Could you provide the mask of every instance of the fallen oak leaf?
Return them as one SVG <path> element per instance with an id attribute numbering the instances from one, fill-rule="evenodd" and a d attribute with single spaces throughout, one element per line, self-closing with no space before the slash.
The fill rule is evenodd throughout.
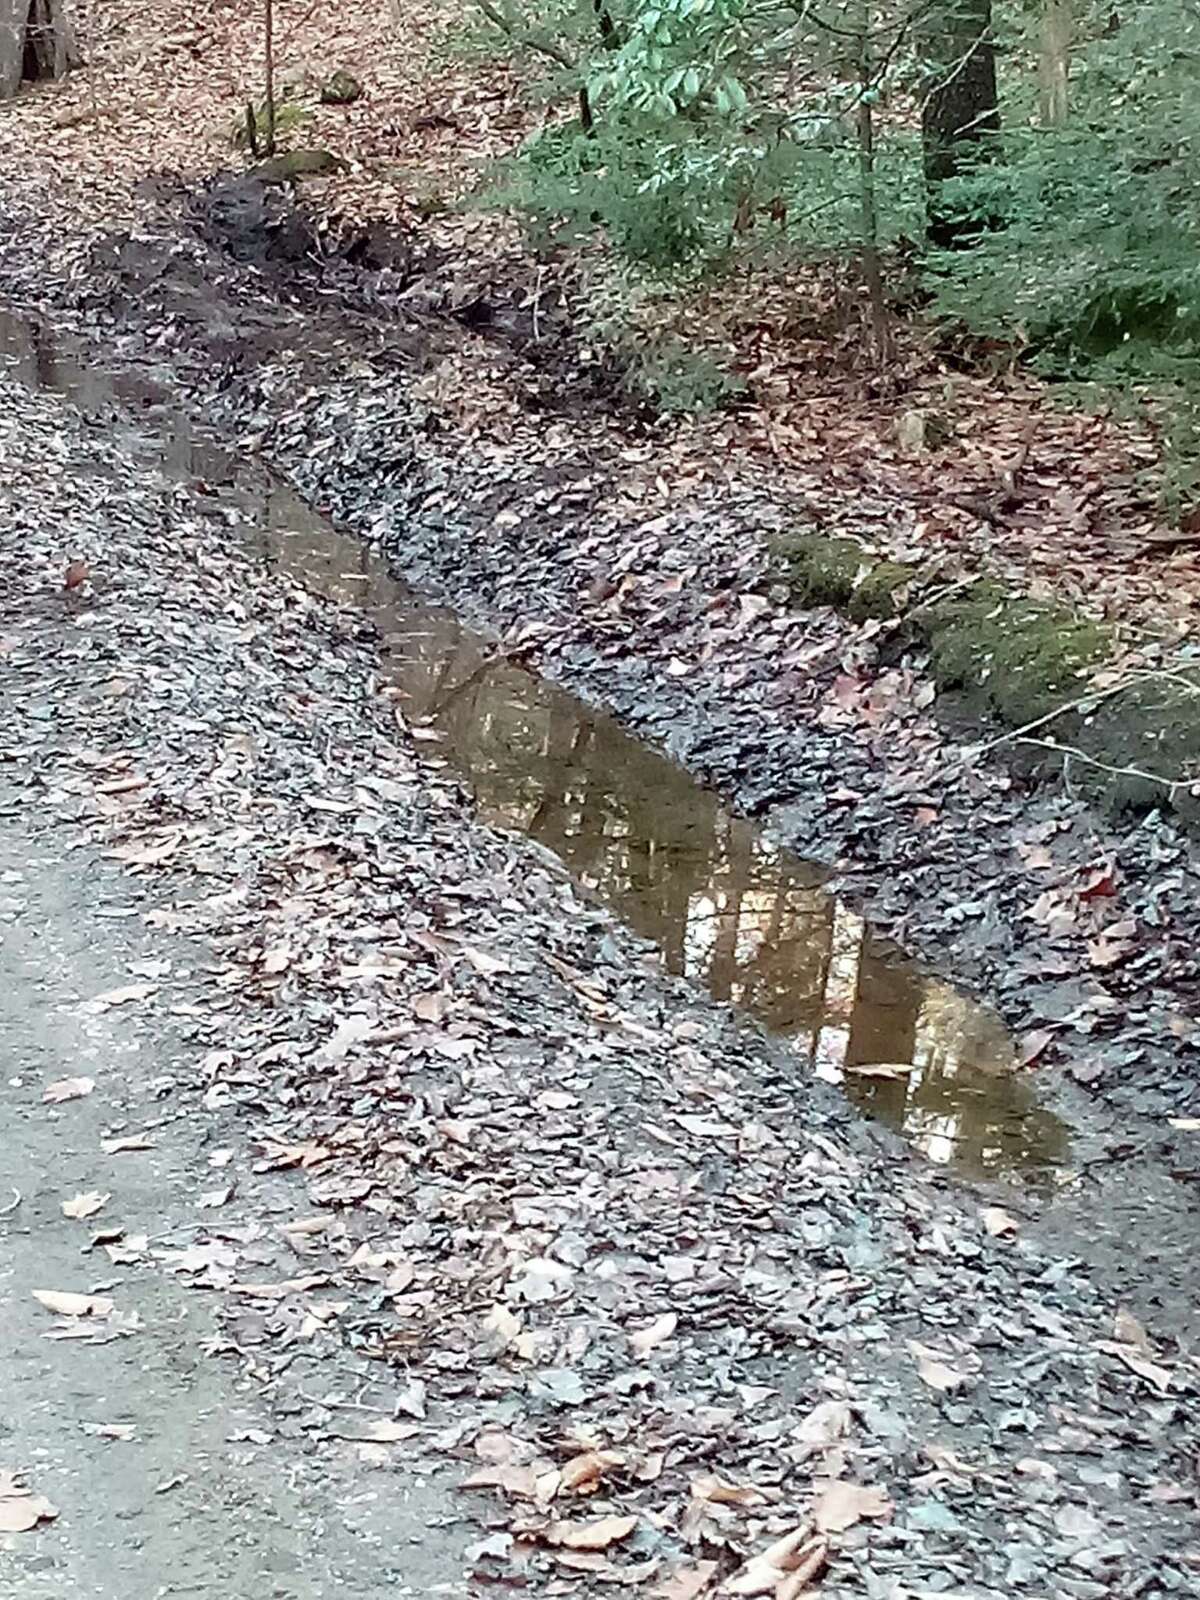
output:
<path id="1" fill-rule="evenodd" d="M 649 1592 L 654 1600 L 695 1600 L 710 1584 L 718 1569 L 717 1561 L 701 1561 L 692 1566 L 680 1567 Z"/>
<path id="2" fill-rule="evenodd" d="M 736 1485 L 725 1482 L 713 1473 L 695 1478 L 690 1483 L 690 1493 L 693 1498 L 711 1503 L 747 1507 L 765 1504 L 768 1497 L 760 1490 L 750 1485 Z"/>
<path id="3" fill-rule="evenodd" d="M 936 1351 L 910 1339 L 907 1346 L 916 1360 L 920 1377 L 928 1386 L 946 1394 L 971 1382 L 970 1375 L 953 1367 Z"/>
<path id="4" fill-rule="evenodd" d="M 39 1522 L 54 1520 L 58 1515 L 58 1508 L 43 1496 L 36 1494 L 21 1483 L 19 1474 L 6 1469 L 0 1469 L 0 1533 L 18 1533 L 32 1531 Z"/>
<path id="5" fill-rule="evenodd" d="M 81 1076 L 63 1079 L 47 1085 L 43 1093 L 43 1103 L 58 1104 L 85 1097 L 93 1092 L 95 1084 L 93 1079 Z"/>
<path id="6" fill-rule="evenodd" d="M 1000 1207 L 990 1206 L 981 1209 L 980 1215 L 987 1233 L 993 1237 L 1003 1237 L 1017 1234 L 1020 1225 L 1010 1213 Z"/>
<path id="7" fill-rule="evenodd" d="M 81 1220 L 95 1216 L 109 1200 L 112 1195 L 96 1191 L 77 1194 L 71 1199 L 62 1202 L 61 1209 L 64 1216 L 74 1220 Z"/>
<path id="8" fill-rule="evenodd" d="M 640 1358 L 644 1358 L 650 1351 L 673 1335 L 678 1325 L 678 1315 L 671 1312 L 661 1315 L 645 1327 L 630 1335 L 630 1344 L 635 1354 Z"/>
<path id="9" fill-rule="evenodd" d="M 104 1319 L 112 1315 L 115 1308 L 113 1301 L 107 1297 L 59 1291 L 35 1290 L 31 1294 L 43 1307 L 56 1315 L 75 1318 L 87 1318 Z"/>
<path id="10" fill-rule="evenodd" d="M 777 1600 L 792 1600 L 826 1565 L 828 1545 L 823 1536 L 815 1535 L 811 1523 L 800 1525 L 748 1561 L 723 1584 L 721 1592 L 739 1595 L 773 1594 Z"/>
<path id="11" fill-rule="evenodd" d="M 625 1457 L 617 1451 L 602 1450 L 584 1452 L 568 1461 L 560 1471 L 560 1492 L 583 1494 L 591 1493 L 608 1473 L 624 1465 Z"/>
<path id="12" fill-rule="evenodd" d="M 637 1526 L 639 1518 L 635 1513 L 624 1516 L 608 1516 L 582 1521 L 552 1522 L 542 1535 L 547 1543 L 576 1551 L 599 1552 L 627 1539 Z"/>
<path id="13" fill-rule="evenodd" d="M 814 1520 L 819 1533 L 837 1533 L 845 1531 L 863 1520 L 888 1517 L 892 1509 L 892 1503 L 886 1491 L 878 1487 L 862 1486 L 835 1479 L 827 1483 L 817 1498 L 813 1508 Z"/>

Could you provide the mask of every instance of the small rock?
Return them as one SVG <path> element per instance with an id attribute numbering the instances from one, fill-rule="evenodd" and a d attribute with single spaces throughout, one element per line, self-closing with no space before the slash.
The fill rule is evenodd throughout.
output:
<path id="1" fill-rule="evenodd" d="M 363 96 L 363 85 L 352 73 L 340 68 L 320 87 L 320 99 L 323 104 L 339 105 L 352 104 Z"/>

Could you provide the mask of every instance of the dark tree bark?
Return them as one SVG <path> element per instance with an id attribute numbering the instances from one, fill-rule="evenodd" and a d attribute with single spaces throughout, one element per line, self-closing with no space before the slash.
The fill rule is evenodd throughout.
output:
<path id="1" fill-rule="evenodd" d="M 937 66 L 922 108 L 922 137 L 927 200 L 927 234 L 933 244 L 946 249 L 968 247 L 991 222 L 959 216 L 944 198 L 946 184 L 982 160 L 999 158 L 1001 125 L 998 103 L 991 0 L 947 0 L 934 12 L 929 31 L 930 57 Z"/>
<path id="2" fill-rule="evenodd" d="M 14 97 L 22 82 L 58 78 L 81 62 L 73 31 L 62 0 L 0 0 L 0 100 Z"/>

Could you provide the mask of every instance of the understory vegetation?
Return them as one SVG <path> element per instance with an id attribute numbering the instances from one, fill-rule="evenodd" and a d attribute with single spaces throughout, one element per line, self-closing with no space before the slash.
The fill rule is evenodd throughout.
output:
<path id="1" fill-rule="evenodd" d="M 628 296 L 688 287 L 742 270 L 854 264 L 866 346 L 883 367 L 895 360 L 896 315 L 913 306 L 1012 351 L 1058 379 L 1155 387 L 1174 460 L 1176 509 L 1189 501 L 1200 434 L 1195 397 L 1200 316 L 1195 129 L 1200 111 L 1200 6 L 1179 0 L 818 0 L 476 0 L 471 45 L 536 65 L 544 124 L 496 173 L 492 201 L 518 209 L 538 245 L 603 241 L 604 273 Z M 691 396 L 674 376 L 680 405 L 722 399 L 729 389 L 707 371 Z"/>

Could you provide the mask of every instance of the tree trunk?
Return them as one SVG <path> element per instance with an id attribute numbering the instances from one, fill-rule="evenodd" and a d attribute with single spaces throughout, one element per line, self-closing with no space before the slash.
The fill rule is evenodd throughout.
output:
<path id="1" fill-rule="evenodd" d="M 81 62 L 71 25 L 64 8 L 64 0 L 0 0 L 0 100 L 15 97 L 22 82 L 59 78 Z"/>
<path id="2" fill-rule="evenodd" d="M 264 96 L 265 134 L 263 144 L 264 155 L 271 158 L 275 153 L 275 123 L 276 119 L 273 22 L 273 0 L 265 0 L 263 17 L 264 29 Z"/>
<path id="3" fill-rule="evenodd" d="M 927 234 L 940 249 L 968 246 L 991 221 L 962 216 L 943 198 L 946 184 L 982 161 L 998 157 L 1000 131 L 991 0 L 947 0 L 934 14 L 930 27 L 930 58 L 938 65 L 922 108 L 922 137 L 927 200 Z"/>
<path id="4" fill-rule="evenodd" d="M 871 52 L 873 12 L 869 5 L 863 7 L 858 45 L 860 87 L 857 111 L 861 255 L 864 284 L 867 291 L 872 341 L 876 361 L 882 369 L 891 359 L 890 324 L 880 257 L 875 152 L 875 135 L 872 105 L 875 92 L 875 70 Z"/>
<path id="5" fill-rule="evenodd" d="M 1071 0 L 1043 0 L 1040 30 L 1038 71 L 1040 120 L 1043 127 L 1057 127 L 1066 122 L 1068 109 L 1068 87 L 1070 52 L 1073 39 L 1073 21 Z"/>

